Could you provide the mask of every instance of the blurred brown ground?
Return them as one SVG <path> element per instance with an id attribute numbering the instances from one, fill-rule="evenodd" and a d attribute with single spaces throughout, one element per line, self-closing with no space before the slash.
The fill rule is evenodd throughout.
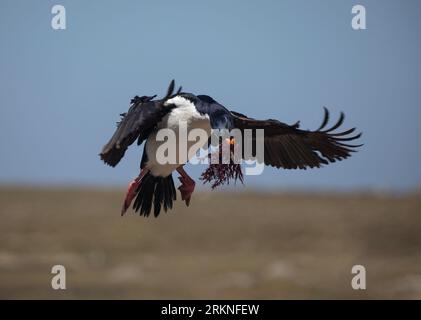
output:
<path id="1" fill-rule="evenodd" d="M 119 212 L 124 190 L 51 189 L 12 188 L 0 187 L 0 298 L 137 298 L 141 299 L 188 298 L 250 299 L 329 298 L 421 298 L 421 198 L 419 193 L 402 196 L 366 194 L 325 194 L 283 193 L 266 195 L 262 193 L 196 193 L 189 208 L 178 201 L 175 210 L 156 219 L 140 217 L 131 213 L 121 218 Z M 354 291 L 351 287 L 351 267 L 357 264 L 363 264 L 367 270 L 367 291 Z M 67 291 L 51 290 L 51 267 L 56 264 L 65 265 L 67 272 Z"/>

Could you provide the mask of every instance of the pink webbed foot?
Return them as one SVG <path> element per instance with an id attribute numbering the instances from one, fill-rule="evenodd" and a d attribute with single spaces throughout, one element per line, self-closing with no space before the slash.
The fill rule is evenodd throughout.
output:
<path id="1" fill-rule="evenodd" d="M 181 184 L 178 188 L 180 191 L 182 200 L 185 201 L 186 205 L 189 206 L 191 198 L 192 193 L 193 194 L 195 187 L 195 181 L 186 173 L 182 167 L 180 167 L 176 170 L 180 173 L 179 182 L 180 180 Z"/>
<path id="2" fill-rule="evenodd" d="M 137 191 L 138 188 L 141 182 L 143 177 L 147 172 L 147 170 L 142 170 L 142 171 L 138 177 L 131 182 L 130 183 L 127 190 L 126 194 L 121 211 L 121 215 L 123 216 L 129 207 L 130 207 L 131 203 L 136 195 Z"/>
<path id="3" fill-rule="evenodd" d="M 185 177 L 180 176 L 179 179 L 182 184 L 177 188 L 180 190 L 182 200 L 185 201 L 187 206 L 189 206 L 191 198 L 191 196 L 193 193 L 195 188 L 195 184 L 194 180 L 190 179 L 188 179 Z"/>

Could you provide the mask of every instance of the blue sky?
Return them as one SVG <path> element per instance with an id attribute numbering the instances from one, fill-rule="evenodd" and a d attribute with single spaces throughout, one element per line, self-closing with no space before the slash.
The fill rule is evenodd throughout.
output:
<path id="1" fill-rule="evenodd" d="M 97 155 L 113 131 L 119 114 L 127 109 L 131 96 L 147 94 L 163 94 L 172 77 L 189 92 L 210 95 L 229 108 L 257 118 L 277 118 L 290 124 L 300 119 L 303 128 L 316 129 L 322 118 L 322 106 L 327 106 L 337 117 L 342 110 L 346 113 L 346 124 L 360 128 L 363 132 L 364 147 L 352 159 L 313 171 L 286 171 L 267 168 L 262 176 L 246 178 L 247 185 L 254 187 L 301 188 L 338 188 L 342 189 L 373 188 L 404 190 L 421 186 L 421 155 L 418 130 L 421 117 L 421 36 L 421 2 L 416 0 L 339 1 L 335 0 L 315 1 L 106 1 L 91 0 L 43 1 L 1 0 L 0 5 L 0 147 L 0 184 L 16 183 L 24 184 L 123 185 L 137 175 L 142 148 L 132 147 L 119 167 L 112 169 L 102 164 Z M 367 8 L 367 30 L 356 31 L 351 28 L 351 7 L 361 3 Z M 51 29 L 51 7 L 56 4 L 65 5 L 67 30 Z M 197 178 L 203 168 L 189 166 L 188 170 Z"/>

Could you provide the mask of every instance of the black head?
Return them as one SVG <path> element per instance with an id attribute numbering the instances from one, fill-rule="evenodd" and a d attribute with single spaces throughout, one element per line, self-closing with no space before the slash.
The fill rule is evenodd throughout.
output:
<path id="1" fill-rule="evenodd" d="M 202 106 L 198 110 L 209 115 L 211 123 L 211 127 L 214 129 L 227 129 L 231 130 L 233 127 L 233 122 L 231 113 L 222 105 L 216 101 L 211 97 L 207 95 L 198 95 L 197 98 L 203 103 L 198 105 Z"/>

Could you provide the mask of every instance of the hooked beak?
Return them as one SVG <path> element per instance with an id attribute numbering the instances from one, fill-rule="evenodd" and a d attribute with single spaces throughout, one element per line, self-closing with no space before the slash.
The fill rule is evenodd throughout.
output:
<path id="1" fill-rule="evenodd" d="M 234 145 L 235 144 L 235 140 L 232 136 L 231 138 L 227 138 L 226 137 L 225 142 L 230 145 Z"/>

